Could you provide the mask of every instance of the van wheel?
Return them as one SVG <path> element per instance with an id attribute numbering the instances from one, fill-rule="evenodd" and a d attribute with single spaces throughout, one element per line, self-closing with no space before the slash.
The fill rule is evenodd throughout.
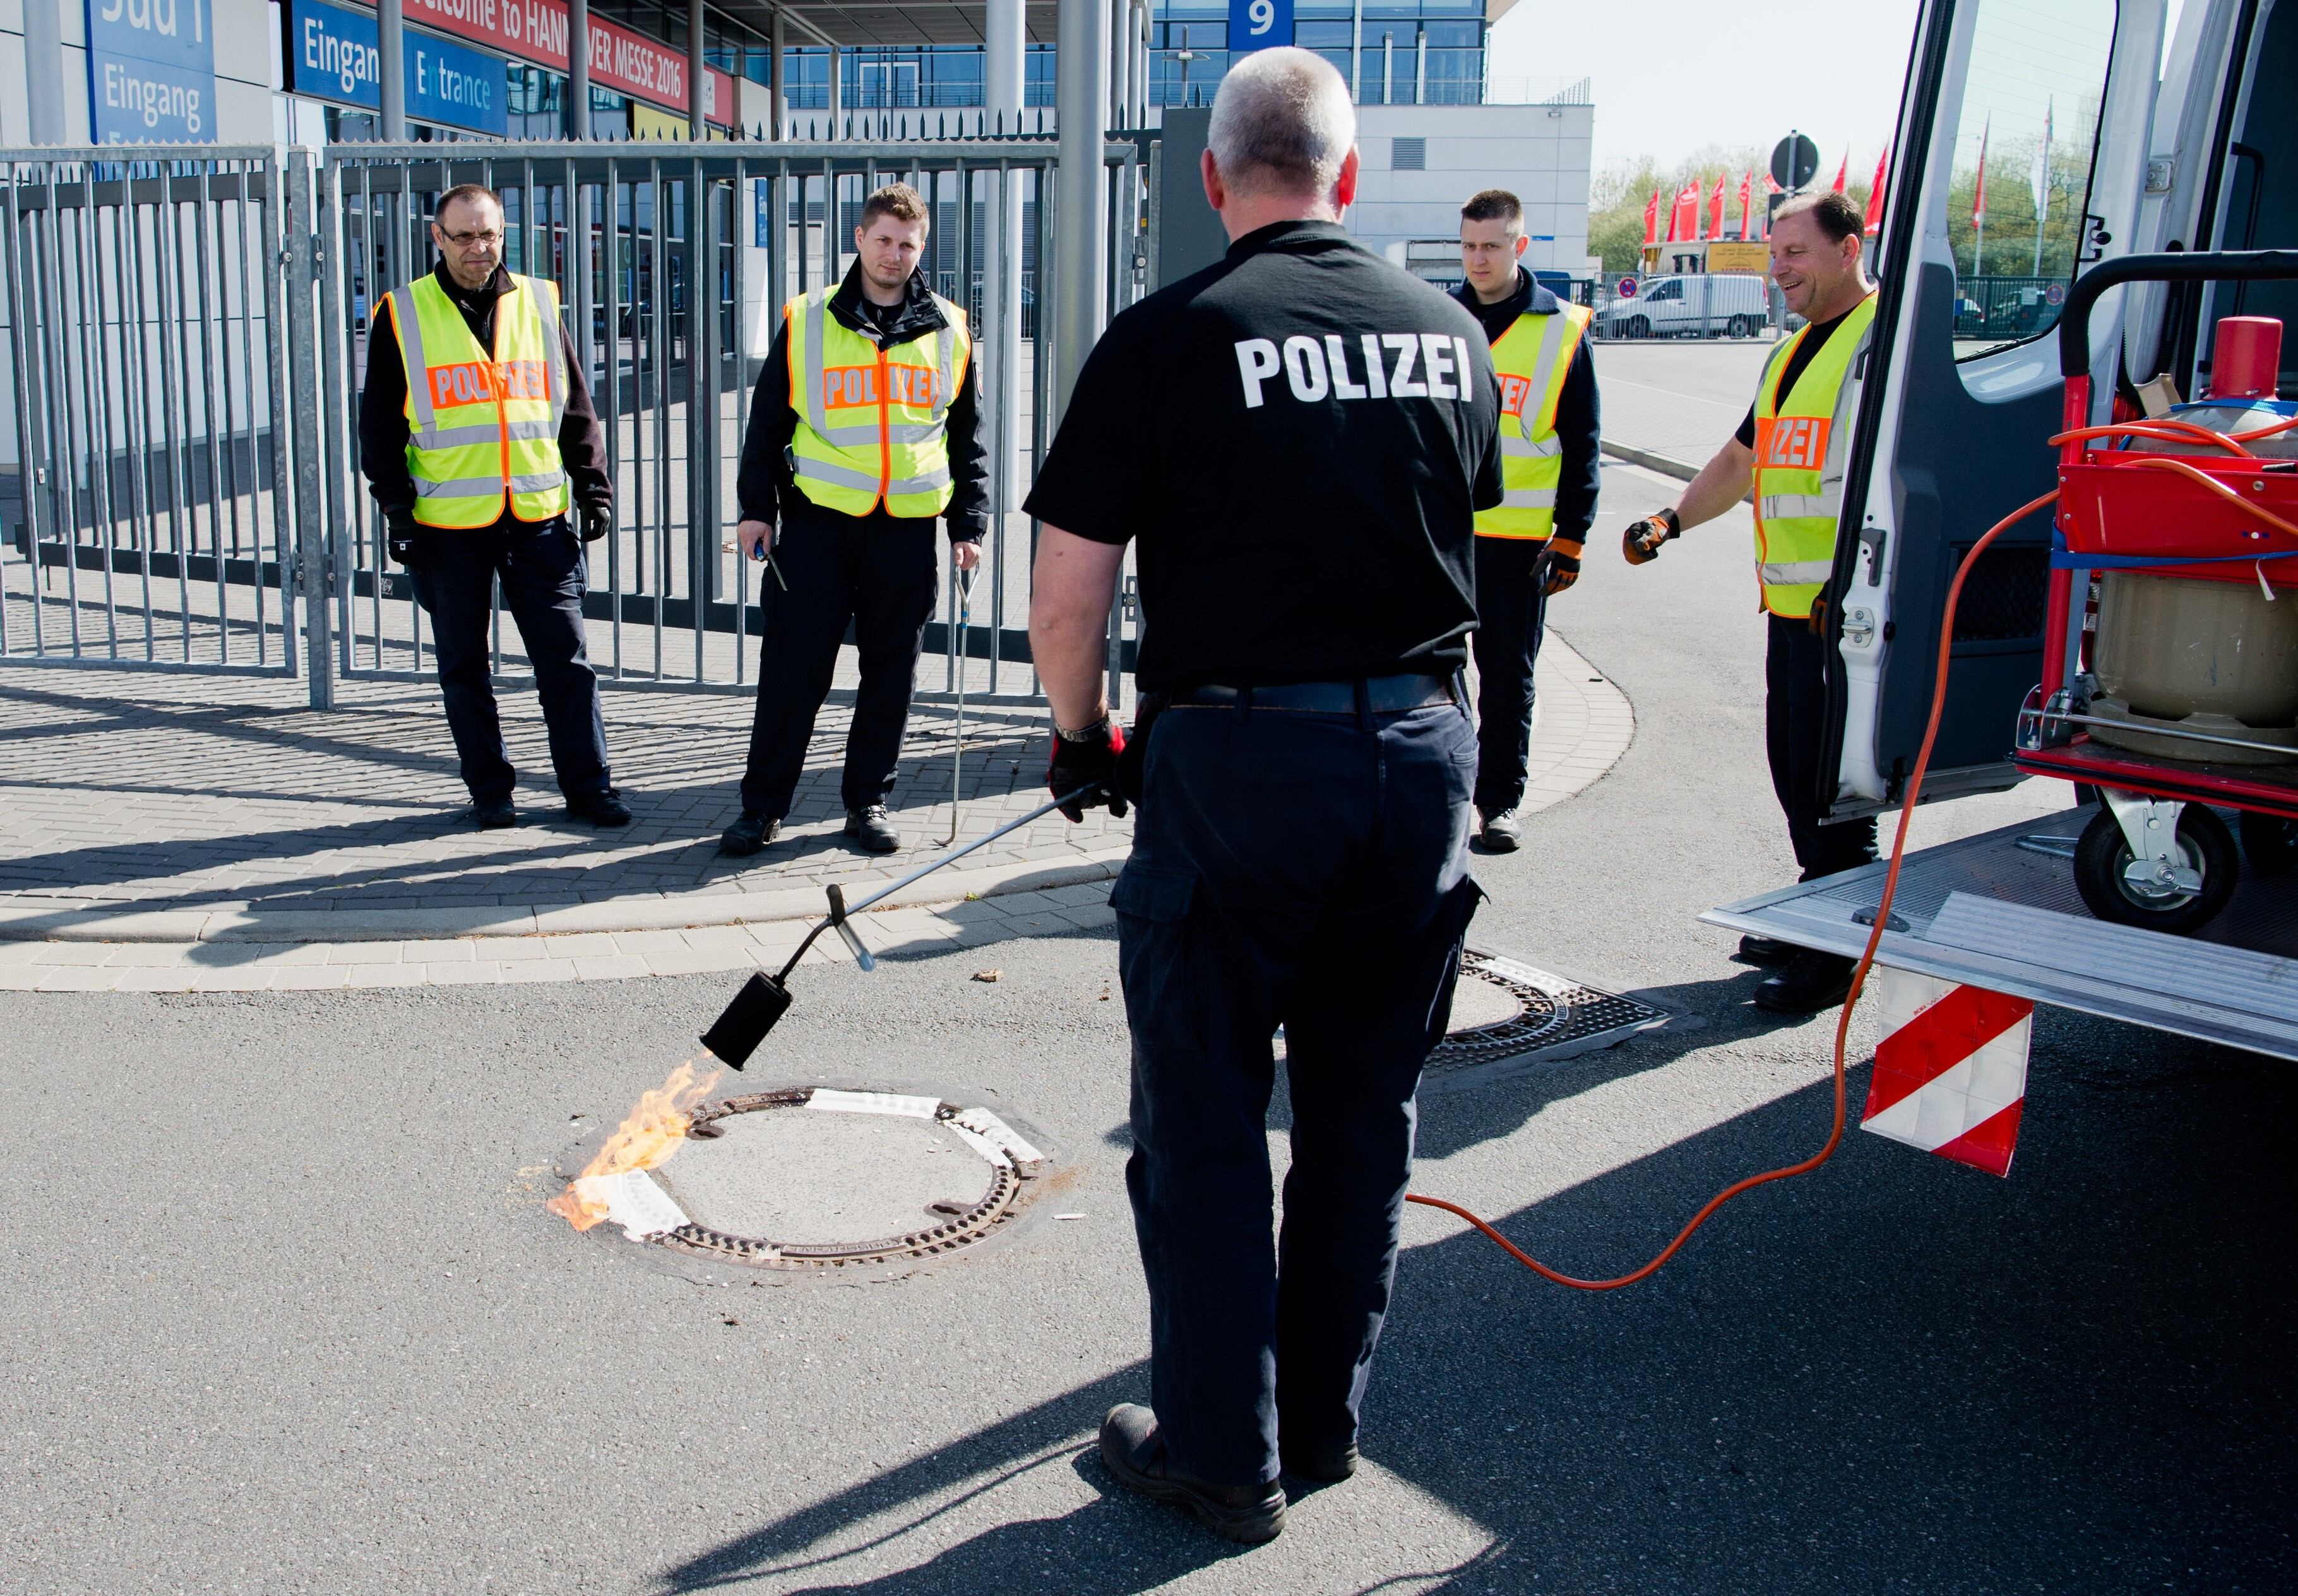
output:
<path id="1" fill-rule="evenodd" d="M 2242 847 L 2253 872 L 2261 876 L 2283 875 L 2298 866 L 2298 821 L 2245 810 L 2238 818 Z"/>
<path id="2" fill-rule="evenodd" d="M 2102 920 L 2171 934 L 2183 934 L 2198 929 L 2220 914 L 2235 892 L 2239 867 L 2233 834 L 2215 813 L 2200 804 L 2187 804 L 2180 814 L 2176 836 L 2177 862 L 2199 876 L 2199 886 L 2192 889 L 2171 886 L 2156 887 L 2132 881 L 2128 872 L 2136 858 L 2112 809 L 2104 806 L 2094 815 L 2079 840 L 2073 862 L 2076 885 L 2087 906 Z"/>
<path id="3" fill-rule="evenodd" d="M 1650 324 L 1646 317 L 1635 316 L 1627 319 L 1621 330 L 1624 336 L 1635 339 L 1649 337 L 1650 334 Z"/>
<path id="4" fill-rule="evenodd" d="M 1753 335 L 1753 326 L 1749 318 L 1743 316 L 1735 316 L 1730 319 L 1727 329 L 1727 336 L 1736 339 L 1744 339 Z"/>

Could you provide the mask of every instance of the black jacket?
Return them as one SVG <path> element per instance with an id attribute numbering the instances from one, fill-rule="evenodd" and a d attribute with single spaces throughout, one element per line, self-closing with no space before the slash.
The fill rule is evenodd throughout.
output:
<path id="1" fill-rule="evenodd" d="M 1600 422 L 1599 393 L 1588 338 L 1583 335 L 1576 345 L 1559 397 L 1556 425 L 1561 452 L 1561 475 L 1555 496 L 1554 533 L 1568 539 L 1583 540 L 1596 512 L 1600 485 Z M 1489 306 L 1478 300 L 1472 285 L 1463 281 L 1454 296 L 1481 322 L 1489 343 L 1496 343 L 1523 314 L 1555 314 L 1561 302 L 1518 266 L 1516 290 L 1504 301 Z"/>
<path id="2" fill-rule="evenodd" d="M 756 386 L 738 477 L 738 495 L 742 519 L 768 523 L 822 518 L 849 524 L 857 518 L 815 505 L 795 488 L 786 451 L 799 419 L 791 408 L 787 319 L 774 337 Z M 971 357 L 946 415 L 946 443 L 955 494 L 943 517 L 950 541 L 980 541 L 988 524 L 988 451 L 980 424 L 979 350 Z M 888 348 L 934 333 L 946 324 L 920 274 L 912 273 L 902 304 L 882 309 L 866 301 L 856 262 L 829 302 L 827 309 L 844 327 Z M 881 507 L 864 521 L 885 517 Z"/>
<path id="3" fill-rule="evenodd" d="M 359 421 L 361 467 L 375 499 L 386 514 L 412 510 L 417 496 L 405 453 L 409 437 L 407 379 L 398 339 L 384 331 L 379 304 L 370 316 L 367 368 Z M 560 328 L 567 390 L 558 441 L 574 504 L 586 508 L 610 508 L 613 500 L 602 429 L 587 386 L 583 363 L 562 322 Z M 501 266 L 481 290 L 466 291 L 454 282 L 442 262 L 434 273 L 484 349 L 493 349 L 495 302 L 511 288 L 510 274 Z"/>

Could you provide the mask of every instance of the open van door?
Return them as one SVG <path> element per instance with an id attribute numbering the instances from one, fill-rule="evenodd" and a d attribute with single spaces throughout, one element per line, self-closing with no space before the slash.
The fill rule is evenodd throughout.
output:
<path id="1" fill-rule="evenodd" d="M 1823 812 L 1841 819 L 1886 807 L 1900 798 L 1929 717 L 1946 591 L 1967 550 L 2001 517 L 2053 487 L 2062 399 L 2054 326 L 2070 282 L 2093 261 L 2132 250 L 2145 187 L 2167 0 L 1925 0 L 1919 17 L 1892 161 L 1881 246 L 1881 297 L 1862 387 L 1825 619 L 1844 668 L 1830 674 L 1832 741 L 1821 762 Z M 2017 711 L 2039 679 L 2051 527 L 2039 514 L 1996 541 L 1967 579 L 1954 634 L 1948 696 L 1923 798 L 2009 787 Z M 2123 289 L 2111 290 L 2093 318 L 2093 389 L 2104 408 L 2114 393 Z M 2189 12 L 2221 0 L 2188 0 Z"/>

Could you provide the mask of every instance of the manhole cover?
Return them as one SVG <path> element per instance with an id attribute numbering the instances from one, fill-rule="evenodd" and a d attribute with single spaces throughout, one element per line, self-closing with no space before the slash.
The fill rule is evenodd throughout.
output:
<path id="1" fill-rule="evenodd" d="M 1481 1063 L 1533 1056 L 1558 1057 L 1610 1045 L 1666 1021 L 1665 1012 L 1635 1000 L 1596 989 L 1498 954 L 1471 948 L 1465 952 L 1448 1035 L 1428 1058 L 1426 1069 L 1431 1075 Z"/>
<path id="2" fill-rule="evenodd" d="M 675 1155 L 654 1170 L 607 1178 L 599 1194 L 625 1236 L 652 1247 L 766 1269 L 817 1272 L 895 1263 L 946 1253 L 984 1239 L 1013 1219 L 1027 1188 L 1047 1167 L 1044 1153 L 994 1111 L 911 1094 L 800 1087 L 735 1096 L 698 1108 Z"/>

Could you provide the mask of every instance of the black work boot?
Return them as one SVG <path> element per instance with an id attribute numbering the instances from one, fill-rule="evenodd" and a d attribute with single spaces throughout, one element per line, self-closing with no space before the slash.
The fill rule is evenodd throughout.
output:
<path id="1" fill-rule="evenodd" d="M 1806 949 L 1797 951 L 1786 964 L 1758 984 L 1753 996 L 1757 1005 L 1771 1011 L 1790 1013 L 1812 1013 L 1840 1004 L 1848 992 L 1856 961 L 1840 955 Z"/>
<path id="2" fill-rule="evenodd" d="M 618 791 L 611 787 L 593 792 L 567 796 L 566 811 L 570 816 L 588 821 L 597 826 L 608 828 L 625 826 L 632 823 L 632 812 Z"/>
<path id="3" fill-rule="evenodd" d="M 746 809 L 722 834 L 718 851 L 723 855 L 745 856 L 756 854 L 775 837 L 779 830 L 779 820 Z"/>
<path id="4" fill-rule="evenodd" d="M 880 854 L 896 852 L 903 846 L 900 833 L 890 821 L 887 808 L 882 805 L 872 805 L 865 807 L 848 811 L 844 829 L 845 835 L 857 841 L 865 851 Z"/>
<path id="5" fill-rule="evenodd" d="M 1783 965 L 1791 960 L 1800 950 L 1796 945 L 1763 936 L 1749 934 L 1740 938 L 1736 955 L 1740 961 L 1760 967 L 1771 967 Z"/>
<path id="6" fill-rule="evenodd" d="M 505 829 L 516 826 L 517 816 L 513 800 L 508 796 L 491 799 L 474 798 L 472 812 L 473 817 L 479 829 Z"/>
<path id="7" fill-rule="evenodd" d="M 1153 1410 L 1139 1404 L 1120 1404 L 1112 1409 L 1100 1429 L 1099 1450 L 1105 1465 L 1121 1485 L 1152 1500 L 1181 1508 L 1221 1538 L 1251 1545 L 1271 1541 L 1283 1532 L 1286 1501 L 1278 1484 L 1224 1487 L 1200 1482 L 1170 1469 Z"/>

